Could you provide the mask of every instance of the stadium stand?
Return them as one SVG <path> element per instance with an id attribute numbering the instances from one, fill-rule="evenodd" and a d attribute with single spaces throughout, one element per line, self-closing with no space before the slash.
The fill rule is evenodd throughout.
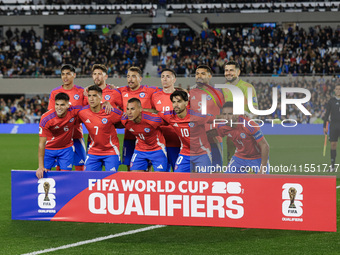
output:
<path id="1" fill-rule="evenodd" d="M 1 39 L 0 61 L 1 73 L 6 77 L 29 76 L 33 77 L 50 76 L 59 76 L 61 64 L 70 63 L 77 67 L 77 73 L 80 75 L 84 74 L 89 75 L 91 72 L 91 68 L 94 63 L 103 63 L 109 67 L 109 75 L 124 75 L 127 69 L 132 65 L 139 66 L 143 71 L 149 48 L 145 43 L 140 34 L 131 29 L 125 28 L 122 32 L 121 36 L 115 34 L 110 37 L 94 33 L 83 33 L 80 31 L 71 30 L 61 31 L 46 29 L 44 38 L 37 37 L 33 29 L 26 31 L 25 29 L 21 31 L 8 29 L 5 33 L 6 37 Z"/>
<path id="2" fill-rule="evenodd" d="M 228 28 L 226 24 L 225 26 L 202 30 L 200 35 L 196 34 L 182 35 L 174 35 L 171 29 L 164 29 L 165 38 L 163 41 L 163 47 L 159 48 L 164 50 L 160 52 L 161 58 L 161 68 L 173 68 L 180 75 L 190 76 L 194 75 L 196 66 L 200 64 L 206 64 L 210 66 L 215 74 L 224 74 L 223 67 L 226 61 L 234 60 L 239 62 L 241 66 L 241 70 L 243 74 L 252 75 L 256 74 L 277 76 L 290 74 L 297 75 L 304 75 L 315 74 L 332 75 L 340 72 L 339 51 L 340 44 L 339 39 L 340 25 L 336 30 L 329 27 L 311 27 L 308 32 L 302 28 L 296 27 L 290 27 L 286 33 L 281 27 L 254 27 L 251 29 L 238 26 L 234 29 Z"/>

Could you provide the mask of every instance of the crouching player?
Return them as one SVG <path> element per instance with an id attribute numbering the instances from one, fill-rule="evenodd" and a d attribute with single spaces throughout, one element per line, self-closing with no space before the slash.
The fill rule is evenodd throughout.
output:
<path id="1" fill-rule="evenodd" d="M 115 126 L 116 123 L 120 123 L 122 113 L 118 108 L 113 108 L 109 114 L 105 114 L 105 109 L 102 109 L 102 90 L 98 85 L 93 85 L 88 88 L 88 99 L 89 105 L 82 108 L 78 114 L 80 119 L 85 125 L 89 133 L 90 139 L 91 141 L 85 163 L 85 171 L 102 171 L 102 166 L 104 165 L 106 171 L 117 171 L 120 164 L 119 142 Z"/>
<path id="2" fill-rule="evenodd" d="M 39 146 L 38 153 L 39 167 L 36 172 L 36 175 L 39 179 L 43 177 L 43 173 L 55 166 L 56 159 L 59 162 L 61 170 L 65 171 L 68 170 L 72 170 L 73 157 L 74 155 L 73 139 L 72 139 L 74 127 L 77 122 L 77 114 L 81 107 L 79 106 L 69 107 L 69 96 L 65 93 L 58 93 L 55 97 L 55 107 L 44 114 L 41 119 L 39 127 Z"/>
<path id="3" fill-rule="evenodd" d="M 160 117 L 154 114 L 143 111 L 140 100 L 136 98 L 130 98 L 127 103 L 127 116 L 123 116 L 121 121 L 128 131 L 130 131 L 136 138 L 135 150 L 131 159 L 130 168 L 131 171 L 146 171 L 148 167 L 148 163 L 150 160 L 155 171 L 160 171 L 164 172 L 167 171 L 168 161 L 165 146 L 165 139 L 159 127 L 165 124 Z"/>
<path id="4" fill-rule="evenodd" d="M 269 146 L 259 126 L 253 121 L 242 115 L 233 115 L 233 102 L 227 102 L 223 105 L 221 117 L 219 116 L 221 123 L 222 119 L 228 122 L 225 124 L 219 124 L 215 130 L 208 131 L 208 135 L 209 137 L 218 135 L 222 137 L 224 136 L 228 136 L 236 147 L 236 152 L 232 157 L 227 168 L 227 173 L 247 173 L 251 172 L 258 173 L 269 173 L 269 167 L 268 169 L 269 161 L 268 162 L 269 154 Z"/>
<path id="5" fill-rule="evenodd" d="M 188 94 L 184 91 L 175 91 L 170 96 L 173 106 L 174 111 L 162 112 L 158 113 L 164 120 L 172 126 L 180 139 L 181 143 L 181 149 L 175 167 L 174 172 L 209 172 L 209 167 L 211 167 L 211 150 L 205 130 L 205 125 L 208 121 L 212 121 L 213 116 L 203 115 L 187 108 L 188 104 Z"/>

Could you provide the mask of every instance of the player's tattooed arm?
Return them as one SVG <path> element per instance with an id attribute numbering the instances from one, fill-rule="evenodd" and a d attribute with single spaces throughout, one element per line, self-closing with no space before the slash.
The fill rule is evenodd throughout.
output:
<path id="1" fill-rule="evenodd" d="M 258 144 L 260 148 L 261 152 L 261 167 L 259 173 L 262 174 L 263 174 L 270 170 L 268 168 L 267 170 L 267 166 L 269 155 L 269 145 L 265 138 L 263 138 Z"/>
<path id="2" fill-rule="evenodd" d="M 39 141 L 38 156 L 39 166 L 36 172 L 36 175 L 38 179 L 43 178 L 44 172 L 47 172 L 47 170 L 48 169 L 44 168 L 44 163 L 45 147 L 47 139 L 47 137 L 39 137 Z"/>

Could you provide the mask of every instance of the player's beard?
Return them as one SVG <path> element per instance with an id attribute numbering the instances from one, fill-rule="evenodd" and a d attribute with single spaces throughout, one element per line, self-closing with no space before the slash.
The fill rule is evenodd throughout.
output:
<path id="1" fill-rule="evenodd" d="M 232 77 L 231 79 L 227 79 L 226 77 L 226 83 L 231 83 L 237 80 L 238 77 Z"/>
<path id="2" fill-rule="evenodd" d="M 176 113 L 176 114 L 180 114 L 186 109 L 184 108 L 182 109 L 178 107 L 175 107 L 174 110 Z M 175 110 L 178 109 L 178 111 Z"/>
<path id="3" fill-rule="evenodd" d="M 96 85 L 100 87 L 102 84 L 103 86 L 103 82 L 99 80 L 96 80 L 94 81 L 95 85 Z"/>

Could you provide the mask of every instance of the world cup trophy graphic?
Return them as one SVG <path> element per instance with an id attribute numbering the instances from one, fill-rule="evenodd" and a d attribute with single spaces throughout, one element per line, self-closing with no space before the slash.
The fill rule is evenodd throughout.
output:
<path id="1" fill-rule="evenodd" d="M 44 182 L 43 188 L 44 186 L 45 196 L 44 201 L 50 201 L 49 196 L 48 198 L 48 194 L 50 187 L 50 186 L 49 182 Z"/>
<path id="2" fill-rule="evenodd" d="M 295 198 L 297 191 L 294 187 L 289 188 L 289 191 L 288 191 L 290 199 L 290 203 L 289 208 L 296 208 L 295 204 L 294 203 Z"/>

